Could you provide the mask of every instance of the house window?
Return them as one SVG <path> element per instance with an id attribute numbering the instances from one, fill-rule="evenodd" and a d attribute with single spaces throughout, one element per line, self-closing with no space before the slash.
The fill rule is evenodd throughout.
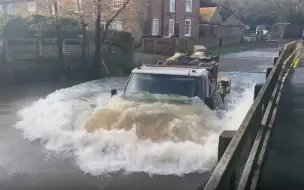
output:
<path id="1" fill-rule="evenodd" d="M 185 36 L 191 36 L 191 20 L 190 19 L 186 19 L 185 22 Z"/>
<path id="2" fill-rule="evenodd" d="M 174 33 L 174 20 L 173 19 L 169 19 L 169 29 L 168 33 L 169 37 L 173 35 Z"/>
<path id="3" fill-rule="evenodd" d="M 57 1 L 52 1 L 51 10 L 51 14 L 55 15 L 55 4 L 57 7 L 58 14 L 60 11 L 60 5 L 59 7 L 60 3 L 60 0 L 55 0 Z"/>
<path id="4" fill-rule="evenodd" d="M 114 9 L 118 9 L 121 8 L 121 7 L 123 3 L 123 1 L 121 0 L 113 0 L 113 5 Z"/>
<path id="5" fill-rule="evenodd" d="M 53 3 L 51 6 L 51 14 L 54 15 L 55 15 L 55 5 Z"/>
<path id="6" fill-rule="evenodd" d="M 28 12 L 36 12 L 36 2 L 32 1 L 34 2 L 28 2 Z"/>
<path id="7" fill-rule="evenodd" d="M 192 12 L 192 0 L 186 0 L 186 12 Z"/>
<path id="8" fill-rule="evenodd" d="M 114 30 L 121 31 L 122 31 L 122 21 L 118 20 L 114 20 L 111 24 L 111 27 L 110 28 Z"/>
<path id="9" fill-rule="evenodd" d="M 170 12 L 175 12 L 175 10 L 176 4 L 175 6 L 176 0 L 170 0 Z"/>
<path id="10" fill-rule="evenodd" d="M 106 22 L 103 20 L 101 20 L 100 23 L 100 27 L 103 32 L 105 30 Z"/>
<path id="11" fill-rule="evenodd" d="M 158 35 L 158 19 L 153 19 L 152 22 L 152 35 Z"/>
<path id="12" fill-rule="evenodd" d="M 15 8 L 13 4 L 8 4 L 7 9 L 7 14 L 10 15 L 14 15 L 15 11 Z"/>

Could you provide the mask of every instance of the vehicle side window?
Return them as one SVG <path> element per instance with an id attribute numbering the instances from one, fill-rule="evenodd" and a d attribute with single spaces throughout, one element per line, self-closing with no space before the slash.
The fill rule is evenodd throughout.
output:
<path id="1" fill-rule="evenodd" d="M 206 79 L 204 75 L 202 78 L 201 85 L 202 89 L 201 87 L 201 95 L 200 95 L 202 100 L 205 100 L 206 96 L 206 91 L 207 93 L 206 88 L 207 88 Z"/>

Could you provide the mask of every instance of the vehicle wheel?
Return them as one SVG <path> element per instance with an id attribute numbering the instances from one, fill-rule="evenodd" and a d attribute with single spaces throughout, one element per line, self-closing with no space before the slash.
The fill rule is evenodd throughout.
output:
<path id="1" fill-rule="evenodd" d="M 215 109 L 217 109 L 221 110 L 225 109 L 225 106 L 224 101 L 222 97 L 219 93 L 216 93 L 215 96 Z"/>

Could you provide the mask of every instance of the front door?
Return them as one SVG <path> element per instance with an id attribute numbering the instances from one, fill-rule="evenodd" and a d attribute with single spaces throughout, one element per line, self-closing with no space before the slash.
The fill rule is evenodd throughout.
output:
<path id="1" fill-rule="evenodd" d="M 175 38 L 179 38 L 179 26 L 180 28 L 179 23 L 175 23 L 174 31 L 175 37 Z"/>

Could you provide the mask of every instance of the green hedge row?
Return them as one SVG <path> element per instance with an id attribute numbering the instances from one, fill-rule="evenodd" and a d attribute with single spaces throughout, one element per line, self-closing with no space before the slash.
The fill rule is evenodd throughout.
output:
<path id="1" fill-rule="evenodd" d="M 2 13 L 0 16 L 0 35 L 5 38 L 30 38 L 34 37 L 53 38 L 57 38 L 56 31 L 55 21 L 54 17 L 45 16 L 41 15 L 34 15 L 24 18 L 20 16 L 11 17 L 11 16 Z M 78 38 L 82 33 L 82 27 L 80 22 L 74 19 L 66 18 L 61 16 L 59 19 L 60 24 L 61 34 L 63 38 Z M 131 34 L 127 32 L 121 31 L 115 31 L 109 30 L 107 36 L 107 40 L 111 41 L 117 44 L 123 48 L 129 50 L 133 43 L 133 39 Z"/>
<path id="2" fill-rule="evenodd" d="M 6 14 L 0 14 L 0 31 L 2 37 L 11 38 L 39 37 L 50 37 L 48 38 L 56 37 L 56 32 L 55 21 L 54 17 L 51 17 L 39 15 L 34 15 L 24 18 L 20 16 L 15 16 L 13 17 Z M 78 37 L 81 33 L 81 25 L 77 20 L 65 18 L 60 18 L 60 28 L 62 32 L 62 36 L 71 38 Z"/>

